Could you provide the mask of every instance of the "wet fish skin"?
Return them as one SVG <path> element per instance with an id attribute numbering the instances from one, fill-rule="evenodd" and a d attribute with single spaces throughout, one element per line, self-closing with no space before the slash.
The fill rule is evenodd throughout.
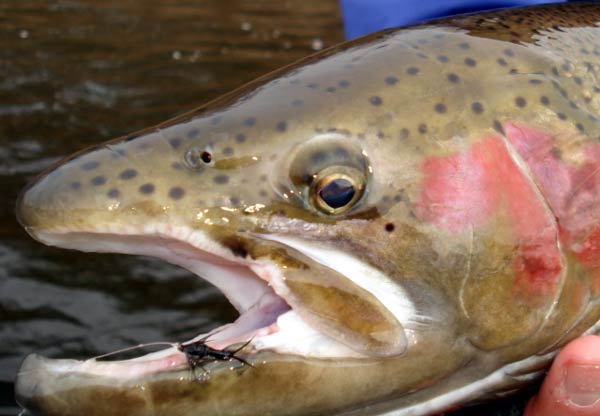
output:
<path id="1" fill-rule="evenodd" d="M 62 364 L 31 356 L 25 363 L 16 386 L 21 403 L 41 414 L 105 414 L 126 409 L 129 414 L 318 414 L 350 411 L 379 412 L 395 409 L 402 414 L 428 414 L 477 397 L 466 387 L 504 367 L 509 374 L 475 389 L 482 398 L 528 381 L 562 344 L 584 332 L 598 332 L 600 280 L 598 273 L 597 167 L 600 163 L 597 76 L 600 7 L 589 3 L 530 8 L 440 20 L 422 26 L 386 31 L 336 47 L 268 76 L 188 114 L 154 128 L 83 152 L 43 174 L 21 197 L 19 219 L 33 236 L 48 244 L 101 251 L 116 251 L 115 241 L 102 240 L 103 234 L 144 231 L 159 244 L 172 244 L 162 233 L 201 232 L 238 257 L 252 261 L 265 260 L 286 268 L 286 300 L 309 324 L 363 355 L 361 359 L 330 360 L 266 351 L 250 354 L 254 368 L 229 369 L 230 363 L 214 363 L 209 380 L 189 383 L 185 367 L 126 379 L 63 370 Z M 409 298 L 415 313 L 399 323 L 386 307 L 339 272 L 308 256 L 304 244 L 348 254 L 388 278 Z M 332 168 L 334 174 L 347 173 L 364 186 L 364 195 L 347 211 L 333 216 L 315 208 L 312 179 Z M 56 237 L 58 230 L 72 232 L 69 241 Z M 356 304 L 345 304 L 340 292 L 358 300 Z"/>

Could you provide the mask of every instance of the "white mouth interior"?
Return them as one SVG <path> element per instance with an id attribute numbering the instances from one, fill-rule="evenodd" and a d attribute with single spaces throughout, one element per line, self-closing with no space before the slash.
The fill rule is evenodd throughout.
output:
<path id="1" fill-rule="evenodd" d="M 205 342 L 214 349 L 224 349 L 233 345 L 251 341 L 244 350 L 245 355 L 248 350 L 253 353 L 265 350 L 308 357 L 325 358 L 364 357 L 363 355 L 336 341 L 307 324 L 273 289 L 283 279 L 278 265 L 270 261 L 246 259 L 234 255 L 229 249 L 214 242 L 201 232 L 184 227 L 162 226 L 148 226 L 141 230 L 131 227 L 118 226 L 118 229 L 107 228 L 90 230 L 54 229 L 50 232 L 39 232 L 35 236 L 46 244 L 83 251 L 120 253 L 153 256 L 185 268 L 216 286 L 241 314 L 235 322 L 212 330 Z M 147 362 L 183 354 L 174 347 L 128 361 Z M 209 334 L 200 334 L 188 342 L 205 338 Z M 169 366 L 181 361 L 179 356 Z M 108 370 L 111 362 L 104 362 Z"/>

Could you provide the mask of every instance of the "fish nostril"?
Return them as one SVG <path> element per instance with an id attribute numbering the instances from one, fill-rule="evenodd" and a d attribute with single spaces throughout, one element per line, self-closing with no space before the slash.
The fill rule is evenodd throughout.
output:
<path id="1" fill-rule="evenodd" d="M 196 147 L 192 147 L 186 151 L 183 158 L 184 164 L 189 169 L 199 172 L 203 170 L 205 165 L 211 166 L 214 164 L 213 160 L 212 153 L 205 149 L 199 149 Z"/>

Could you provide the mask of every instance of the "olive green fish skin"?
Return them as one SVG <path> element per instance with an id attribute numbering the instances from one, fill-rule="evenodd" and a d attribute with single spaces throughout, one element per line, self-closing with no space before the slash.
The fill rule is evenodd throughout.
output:
<path id="1" fill-rule="evenodd" d="M 200 231 L 244 259 L 271 261 L 288 269 L 292 307 L 330 336 L 367 355 L 358 359 L 323 359 L 266 352 L 248 355 L 255 369 L 228 363 L 213 363 L 207 380 L 191 381 L 185 368 L 125 380 L 81 374 L 47 375 L 52 385 L 43 382 L 42 359 L 32 356 L 25 363 L 16 386 L 20 402 L 39 414 L 224 415 L 303 415 L 340 413 L 372 405 L 365 413 L 414 407 L 413 415 L 444 409 L 417 406 L 482 379 L 505 365 L 538 356 L 492 386 L 477 390 L 481 399 L 520 386 L 552 358 L 547 354 L 594 327 L 600 318 L 600 289 L 595 264 L 580 246 L 589 247 L 589 231 L 600 224 L 593 215 L 582 225 L 572 218 L 587 217 L 590 208 L 559 211 L 537 163 L 554 155 L 557 165 L 575 169 L 589 160 L 581 154 L 599 140 L 600 96 L 596 81 L 600 68 L 600 4 L 572 4 L 519 9 L 439 20 L 428 24 L 379 33 L 337 46 L 269 75 L 185 115 L 148 130 L 82 152 L 46 172 L 22 194 L 19 207 L 20 221 L 35 238 L 60 229 L 88 237 L 90 233 L 118 234 L 124 229 L 135 232 L 157 226 Z M 323 269 L 298 251 L 264 238 L 268 234 L 321 243 L 352 256 L 389 277 L 407 293 L 419 314 L 413 321 L 397 323 L 381 306 L 333 271 L 323 284 L 316 278 Z M 364 195 L 344 213 L 328 214 L 315 206 L 314 181 L 326 170 L 349 173 L 364 189 Z M 483 166 L 473 181 L 481 186 L 473 203 L 439 203 L 440 181 L 454 173 L 458 182 L 472 183 L 448 167 L 472 160 Z M 552 149 L 540 155 L 521 143 L 536 135 L 551 136 Z M 361 321 L 368 313 L 341 303 L 339 293 L 352 293 L 375 319 Z M 408 346 L 371 335 L 382 327 L 387 335 L 407 331 Z M 519 175 L 498 180 L 487 194 L 486 171 L 495 160 L 501 166 L 488 175 Z M 518 213 L 535 213 L 530 222 L 541 225 L 532 231 Z M 567 191 L 579 196 L 583 188 L 576 184 Z M 339 310 L 344 319 L 330 317 L 331 310 Z M 474 392 L 458 402 L 477 398 Z M 558 233 L 557 218 L 566 231 Z M 310 291 L 311 304 L 302 296 Z"/>

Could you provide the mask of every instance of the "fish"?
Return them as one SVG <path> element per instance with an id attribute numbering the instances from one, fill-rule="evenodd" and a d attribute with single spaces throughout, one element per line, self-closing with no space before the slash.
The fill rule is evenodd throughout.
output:
<path id="1" fill-rule="evenodd" d="M 497 11 L 442 19 L 404 28 L 386 30 L 335 46 L 256 80 L 193 111 L 158 125 L 79 152 L 45 171 L 24 190 L 18 201 L 17 218 L 32 237 L 47 245 L 92 252 L 111 252 L 152 256 L 187 269 L 219 288 L 240 314 L 235 322 L 162 350 L 122 361 L 53 359 L 31 354 L 24 361 L 16 379 L 16 396 L 20 406 L 38 415 L 122 414 L 139 415 L 428 415 L 511 393 L 541 376 L 561 347 L 578 336 L 600 332 L 600 92 L 600 4 L 572 3 Z M 202 377 L 194 376 L 186 350 L 202 367 Z"/>

